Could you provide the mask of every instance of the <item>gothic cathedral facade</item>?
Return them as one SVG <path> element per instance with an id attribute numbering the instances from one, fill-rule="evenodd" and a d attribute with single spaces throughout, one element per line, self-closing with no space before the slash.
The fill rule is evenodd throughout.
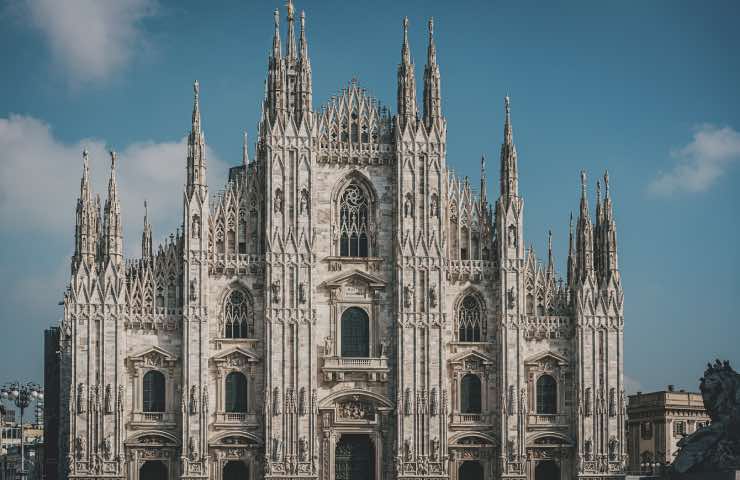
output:
<path id="1" fill-rule="evenodd" d="M 93 196 L 86 152 L 76 219 L 75 246 L 60 332 L 60 476 L 72 479 L 287 479 L 344 480 L 620 479 L 624 478 L 623 294 L 618 267 L 616 230 L 607 174 L 597 194 L 594 221 L 589 213 L 585 173 L 581 174 L 581 201 L 574 232 L 572 216 L 566 281 L 556 275 L 551 246 L 542 262 L 523 239 L 524 201 L 518 187 L 518 166 L 508 96 L 505 100 L 498 197 L 490 204 L 483 161 L 479 189 L 452 174 L 446 163 L 446 121 L 441 108 L 440 75 L 431 20 L 421 102 L 417 102 L 415 72 L 408 41 L 408 20 L 404 20 L 395 115 L 353 81 L 321 110 L 312 108 L 312 73 L 303 12 L 298 17 L 288 3 L 286 45 L 283 49 L 277 11 L 262 111 L 253 159 L 248 158 L 246 136 L 242 164 L 231 168 L 224 190 L 212 196 L 206 181 L 207 164 L 197 81 L 187 154 L 181 230 L 153 250 L 151 226 L 145 217 L 140 258 L 125 260 L 114 153 L 105 205 Z"/>

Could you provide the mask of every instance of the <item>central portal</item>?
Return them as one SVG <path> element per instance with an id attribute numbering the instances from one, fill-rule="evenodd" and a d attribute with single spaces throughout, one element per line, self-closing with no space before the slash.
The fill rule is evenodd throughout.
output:
<path id="1" fill-rule="evenodd" d="M 336 480 L 372 480 L 375 478 L 374 471 L 374 447 L 368 435 L 356 434 L 344 434 L 336 445 L 335 454 L 335 476 Z"/>

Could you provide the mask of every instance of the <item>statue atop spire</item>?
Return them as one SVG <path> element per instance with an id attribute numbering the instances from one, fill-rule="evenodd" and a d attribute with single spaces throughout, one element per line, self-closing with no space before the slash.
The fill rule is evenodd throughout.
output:
<path id="1" fill-rule="evenodd" d="M 248 144 L 248 136 L 246 128 L 243 133 L 243 164 L 246 168 L 247 167 L 249 163 Z"/>
<path id="2" fill-rule="evenodd" d="M 196 185 L 205 187 L 206 177 L 205 142 L 201 122 L 201 116 L 199 104 L 200 88 L 199 82 L 195 80 L 193 85 L 194 95 L 191 131 L 188 138 L 187 177 L 187 192 L 190 195 Z"/>
<path id="3" fill-rule="evenodd" d="M 513 141 L 513 137 L 510 110 L 510 98 L 507 94 L 505 98 L 505 115 L 504 138 L 501 149 L 501 174 L 500 178 L 501 186 L 501 196 L 505 198 L 509 198 L 518 196 L 518 169 L 516 148 Z"/>
<path id="4" fill-rule="evenodd" d="M 440 73 L 436 55 L 436 49 L 433 32 L 434 32 L 434 25 L 433 20 L 431 17 L 428 24 L 429 36 L 429 41 L 427 53 L 427 62 L 424 73 L 424 90 L 423 94 L 424 108 L 424 122 L 427 128 L 431 128 L 432 124 L 441 118 L 441 102 Z"/>
<path id="5" fill-rule="evenodd" d="M 292 0 L 288 0 L 286 5 L 287 11 L 287 17 L 288 29 L 287 33 L 288 39 L 286 57 L 291 60 L 294 60 L 296 57 L 296 49 L 294 29 L 294 8 Z"/>
<path id="6" fill-rule="evenodd" d="M 108 197 L 105 203 L 103 225 L 103 249 L 102 254 L 104 259 L 108 259 L 117 264 L 121 264 L 123 257 L 122 243 L 123 239 L 122 230 L 120 204 L 117 192 L 116 167 L 117 155 L 115 151 L 110 151 L 111 163 L 111 170 L 108 188 Z"/>
<path id="7" fill-rule="evenodd" d="M 415 125 L 417 114 L 416 92 L 415 81 L 414 66 L 411 59 L 410 49 L 408 39 L 408 17 L 404 17 L 403 24 L 403 40 L 401 52 L 401 63 L 399 64 L 398 71 L 397 104 L 399 121 L 402 128 L 410 123 Z"/>
<path id="8" fill-rule="evenodd" d="M 147 260 L 151 259 L 153 254 L 152 247 L 152 228 L 149 222 L 148 217 L 148 205 L 146 200 L 144 200 L 144 226 L 142 236 L 142 252 L 141 254 L 143 259 Z"/>

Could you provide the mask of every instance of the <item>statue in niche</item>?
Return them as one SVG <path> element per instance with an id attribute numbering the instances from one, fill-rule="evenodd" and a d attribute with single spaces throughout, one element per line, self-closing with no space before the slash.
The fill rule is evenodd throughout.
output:
<path id="1" fill-rule="evenodd" d="M 405 391 L 404 404 L 404 412 L 407 416 L 411 414 L 412 413 L 411 398 L 411 390 L 408 386 Z"/>
<path id="2" fill-rule="evenodd" d="M 198 411 L 197 388 L 196 385 L 191 387 L 189 404 L 190 414 L 196 414 Z"/>
<path id="3" fill-rule="evenodd" d="M 675 471 L 679 473 L 700 473 L 719 472 L 740 470 L 740 375 L 730 365 L 728 361 L 716 360 L 714 364 L 709 364 L 700 383 L 700 389 L 704 405 L 710 418 L 710 424 L 702 427 L 678 441 L 679 450 L 672 464 Z"/>
<path id="4" fill-rule="evenodd" d="M 585 416 L 590 416 L 592 413 L 592 396 L 591 389 L 590 387 L 585 389 Z"/>
<path id="5" fill-rule="evenodd" d="M 113 413 L 112 396 L 112 389 L 110 384 L 109 383 L 106 387 L 105 391 L 104 410 L 106 414 L 111 414 Z"/>
<path id="6" fill-rule="evenodd" d="M 430 458 L 435 462 L 438 458 L 439 454 L 439 450 L 440 444 L 439 439 L 435 437 L 431 442 L 431 453 Z"/>
<path id="7" fill-rule="evenodd" d="M 384 337 L 381 339 L 380 348 L 380 356 L 383 357 L 387 357 L 389 345 L 389 341 L 388 337 Z"/>
<path id="8" fill-rule="evenodd" d="M 75 439 L 75 452 L 77 460 L 82 460 L 85 455 L 86 445 L 84 437 L 78 435 Z"/>
<path id="9" fill-rule="evenodd" d="M 327 336 L 324 341 L 324 352 L 325 356 L 331 356 L 333 353 L 333 341 L 331 337 Z"/>
<path id="10" fill-rule="evenodd" d="M 307 402 L 306 395 L 306 391 L 305 387 L 301 387 L 299 395 L 299 415 L 302 416 L 306 415 L 307 411 L 307 407 L 306 402 Z"/>
<path id="11" fill-rule="evenodd" d="M 283 211 L 283 193 L 281 189 L 279 188 L 278 187 L 275 191 L 274 202 L 274 212 L 277 213 L 282 213 Z"/>
<path id="12" fill-rule="evenodd" d="M 520 403 L 521 401 L 520 411 L 522 415 L 526 415 L 528 411 L 527 396 L 527 391 L 526 387 L 522 387 L 521 389 L 520 396 Z"/>
<path id="13" fill-rule="evenodd" d="M 404 306 L 407 308 L 411 308 L 411 307 L 413 303 L 413 287 L 410 285 L 412 284 L 408 284 L 404 286 Z"/>
<path id="14" fill-rule="evenodd" d="M 413 460 L 413 448 L 409 439 L 404 439 L 404 445 L 405 459 L 408 463 L 409 462 Z"/>
<path id="15" fill-rule="evenodd" d="M 592 442 L 590 439 L 586 439 L 584 443 L 584 457 L 586 461 L 590 461 L 591 459 L 592 447 Z"/>
<path id="16" fill-rule="evenodd" d="M 192 301 L 196 301 L 198 297 L 197 296 L 197 281 L 195 278 L 190 280 L 190 300 Z"/>
<path id="17" fill-rule="evenodd" d="M 197 447 L 195 439 L 192 435 L 189 438 L 188 445 L 189 457 L 191 461 L 195 461 L 197 459 L 198 455 Z"/>
<path id="18" fill-rule="evenodd" d="M 429 292 L 429 300 L 431 308 L 436 308 L 437 306 L 437 294 L 436 285 L 432 284 L 430 287 Z"/>
<path id="19" fill-rule="evenodd" d="M 106 460 L 110 460 L 112 455 L 112 440 L 110 435 L 109 435 L 105 437 L 102 447 L 103 452 L 103 456 Z"/>
<path id="20" fill-rule="evenodd" d="M 272 282 L 271 287 L 272 297 L 273 303 L 280 303 L 280 291 L 281 283 L 279 279 L 276 279 L 276 280 Z"/>
<path id="21" fill-rule="evenodd" d="M 516 394 L 514 385 L 509 385 L 508 394 L 508 407 L 509 415 L 514 415 L 516 412 Z"/>
<path id="22" fill-rule="evenodd" d="M 507 303 L 508 309 L 512 310 L 513 309 L 515 308 L 516 300 L 516 294 L 513 286 L 507 290 Z"/>
<path id="23" fill-rule="evenodd" d="M 430 216 L 432 217 L 436 217 L 438 216 L 439 208 L 438 196 L 436 194 L 432 194 L 431 198 L 430 207 Z"/>
<path id="24" fill-rule="evenodd" d="M 609 458 L 610 461 L 616 461 L 617 457 L 617 451 L 619 446 L 619 442 L 613 435 L 610 439 L 608 444 Z"/>
<path id="25" fill-rule="evenodd" d="M 299 213 L 302 215 L 309 215 L 309 195 L 308 190 L 304 188 L 301 192 L 300 196 Z"/>
<path id="26" fill-rule="evenodd" d="M 308 443 L 305 437 L 301 437 L 299 440 L 299 461 L 304 462 L 308 460 Z"/>
<path id="27" fill-rule="evenodd" d="M 200 238 L 200 228 L 201 230 L 200 222 L 200 218 L 198 215 L 194 215 L 192 221 L 192 239 L 196 239 Z"/>
<path id="28" fill-rule="evenodd" d="M 282 440 L 278 438 L 273 438 L 273 460 L 277 462 L 281 461 L 282 455 Z"/>
<path id="29" fill-rule="evenodd" d="M 516 228 L 514 225 L 510 225 L 508 229 L 508 243 L 509 247 L 516 248 L 517 244 L 517 235 Z"/>
<path id="30" fill-rule="evenodd" d="M 404 204 L 404 217 L 408 217 L 413 215 L 413 200 L 411 195 L 410 193 L 406 195 L 406 196 Z"/>
<path id="31" fill-rule="evenodd" d="M 86 404 L 87 404 L 85 392 L 85 383 L 78 383 L 77 400 L 77 413 L 86 413 Z"/>
<path id="32" fill-rule="evenodd" d="M 302 305 L 306 303 L 306 286 L 304 282 L 300 282 L 298 286 L 298 293 L 299 301 Z"/>
<path id="33" fill-rule="evenodd" d="M 119 384 L 118 391 L 117 404 L 117 408 L 119 412 L 123 412 L 124 406 L 123 404 L 124 400 L 124 386 Z"/>

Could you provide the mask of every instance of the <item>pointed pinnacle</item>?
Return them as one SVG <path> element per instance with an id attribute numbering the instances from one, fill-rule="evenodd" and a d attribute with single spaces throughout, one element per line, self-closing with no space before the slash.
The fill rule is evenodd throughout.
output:
<path id="1" fill-rule="evenodd" d="M 586 172 L 585 170 L 581 170 L 580 174 L 581 178 L 581 194 L 582 198 L 585 198 L 586 196 L 587 187 L 586 183 L 587 181 Z"/>
<path id="2" fill-rule="evenodd" d="M 510 106 L 510 98 L 507 94 L 505 97 L 505 143 L 509 144 L 513 143 L 513 132 L 511 123 Z"/>
<path id="3" fill-rule="evenodd" d="M 605 198 L 608 198 L 609 196 L 609 177 L 608 170 L 605 170 L 604 177 L 605 194 Z"/>
<path id="4" fill-rule="evenodd" d="M 245 166 L 248 165 L 249 161 L 248 150 L 248 136 L 247 131 L 245 128 L 243 135 L 244 136 L 243 143 L 243 163 Z"/>
<path id="5" fill-rule="evenodd" d="M 402 55 L 402 59 L 404 63 L 410 63 L 410 55 L 408 39 L 408 27 L 409 21 L 407 15 L 403 21 L 403 35 Z"/>

